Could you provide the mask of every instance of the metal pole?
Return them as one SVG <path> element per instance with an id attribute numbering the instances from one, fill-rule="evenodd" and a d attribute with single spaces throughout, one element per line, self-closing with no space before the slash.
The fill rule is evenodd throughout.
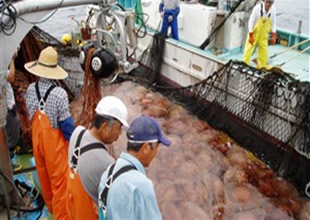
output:
<path id="1" fill-rule="evenodd" d="M 102 3 L 102 0 L 56 0 L 58 1 L 52 0 L 43 0 L 45 1 L 39 0 L 27 0 L 25 1 L 21 1 L 13 4 L 16 10 L 17 16 L 19 16 L 25 14 L 34 12 L 47 11 L 52 10 L 58 8 L 70 7 L 75 6 L 89 4 L 93 4 Z M 4 24 L 8 24 L 10 22 L 10 18 L 7 16 L 3 16 L 3 20 L 2 20 Z"/>

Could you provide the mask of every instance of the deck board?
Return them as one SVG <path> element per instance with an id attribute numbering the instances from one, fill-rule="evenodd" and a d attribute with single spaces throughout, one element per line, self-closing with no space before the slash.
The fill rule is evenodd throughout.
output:
<path id="1" fill-rule="evenodd" d="M 298 55 L 301 52 L 293 49 L 288 51 L 273 58 L 274 59 L 269 59 L 268 64 L 269 65 L 273 66 L 277 66 L 288 60 L 293 57 L 296 56 L 296 58 L 286 63 L 285 65 L 281 66 L 282 70 L 288 73 L 292 73 L 296 79 L 303 81 L 309 81 L 310 83 L 310 71 L 309 73 L 310 65 L 310 57 L 309 53 L 310 52 Z M 227 54 L 225 54 L 220 58 L 226 61 L 227 61 L 231 59 L 236 60 L 242 60 L 243 55 L 241 51 Z M 269 57 L 273 56 L 273 55 L 285 50 L 288 48 L 282 45 L 272 45 L 270 46 L 269 47 Z M 257 52 L 256 50 L 252 57 L 250 65 L 255 66 L 257 65 L 252 61 L 257 57 Z"/>

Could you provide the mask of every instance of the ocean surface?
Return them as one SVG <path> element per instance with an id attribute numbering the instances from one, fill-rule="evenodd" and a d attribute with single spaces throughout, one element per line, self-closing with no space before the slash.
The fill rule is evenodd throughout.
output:
<path id="1" fill-rule="evenodd" d="M 310 22 L 309 24 L 310 16 L 310 0 L 275 0 L 274 4 L 276 9 L 277 15 L 277 27 L 283 29 L 289 30 L 297 33 L 299 21 L 302 20 L 302 26 L 301 33 L 309 36 Z M 78 25 L 70 18 L 73 17 L 78 21 L 85 19 L 86 11 L 86 6 L 78 6 L 74 7 L 59 9 L 57 11 L 49 20 L 44 23 L 40 24 L 39 27 L 48 32 L 54 36 L 58 39 L 61 39 L 61 36 L 66 33 L 69 33 L 75 29 Z"/>

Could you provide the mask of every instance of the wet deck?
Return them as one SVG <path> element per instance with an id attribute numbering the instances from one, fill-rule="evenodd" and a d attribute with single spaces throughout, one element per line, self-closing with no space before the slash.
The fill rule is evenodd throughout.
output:
<path id="1" fill-rule="evenodd" d="M 293 75 L 297 79 L 303 81 L 310 81 L 310 70 L 309 72 L 310 64 L 310 54 L 306 52 L 302 54 L 299 53 L 302 51 L 293 49 L 274 57 L 275 58 L 269 60 L 268 64 L 272 66 L 278 66 L 285 62 L 281 67 L 282 70 Z M 231 59 L 236 60 L 242 60 L 243 55 L 243 51 L 235 51 L 235 53 L 223 54 L 220 58 L 226 61 Z M 287 47 L 282 45 L 276 44 L 278 45 L 273 45 L 269 46 L 269 57 L 279 53 L 287 49 Z M 257 66 L 253 61 L 257 56 L 257 49 L 252 57 L 251 66 Z"/>

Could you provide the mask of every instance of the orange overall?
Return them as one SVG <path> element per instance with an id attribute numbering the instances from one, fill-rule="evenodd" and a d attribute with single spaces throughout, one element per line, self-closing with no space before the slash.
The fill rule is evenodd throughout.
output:
<path id="1" fill-rule="evenodd" d="M 52 128 L 47 114 L 37 109 L 32 121 L 32 128 L 33 150 L 35 161 L 41 187 L 42 194 L 46 205 L 47 205 L 49 212 L 54 214 L 54 219 L 59 220 L 65 220 L 67 217 L 65 205 L 66 186 L 67 182 L 66 180 L 68 169 L 68 164 L 67 160 L 68 156 L 68 141 L 64 137 L 60 129 L 56 129 Z"/>
<path id="2" fill-rule="evenodd" d="M 66 199 L 67 206 L 67 210 L 68 218 L 72 220 L 93 220 L 91 219 L 97 220 L 98 218 L 96 207 L 94 202 L 84 189 L 79 176 L 74 170 L 70 169 L 69 170 L 68 174 L 67 191 L 67 201 Z"/>
<path id="3" fill-rule="evenodd" d="M 68 172 L 67 185 L 67 196 L 66 200 L 68 217 L 72 220 L 85 220 L 83 219 L 92 220 L 92 219 L 96 220 L 98 219 L 97 210 L 94 202 L 90 196 L 87 193 L 83 187 L 81 180 L 77 172 L 77 164 L 78 156 L 75 161 L 72 163 L 73 157 L 70 161 L 70 168 Z M 83 136 L 86 130 L 83 130 L 78 136 L 75 146 L 75 149 L 80 148 L 80 143 Z M 82 147 L 86 148 L 91 145 Z M 99 147 L 102 147 L 100 143 Z"/>

